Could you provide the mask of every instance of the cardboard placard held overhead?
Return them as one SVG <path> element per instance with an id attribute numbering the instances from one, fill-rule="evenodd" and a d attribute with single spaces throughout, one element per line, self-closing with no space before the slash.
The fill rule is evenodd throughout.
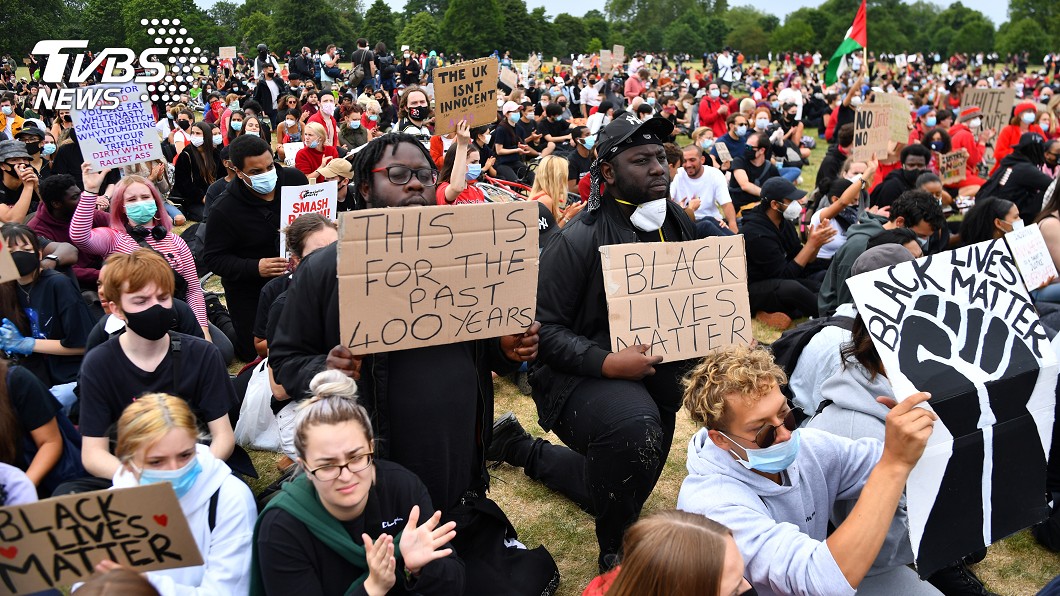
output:
<path id="1" fill-rule="evenodd" d="M 943 184 L 951 184 L 962 181 L 966 178 L 967 172 L 967 154 L 963 151 L 955 151 L 945 154 L 939 154 L 938 161 L 941 180 Z"/>
<path id="2" fill-rule="evenodd" d="M 891 110 L 888 106 L 881 104 L 863 104 L 857 108 L 855 115 L 855 133 L 853 145 L 853 158 L 857 161 L 869 162 L 875 154 L 878 158 L 888 153 L 888 143 L 890 136 L 890 128 Z"/>
<path id="3" fill-rule="evenodd" d="M 237 48 L 234 46 L 223 46 L 219 48 L 218 55 L 220 59 L 236 59 L 236 54 Z"/>
<path id="4" fill-rule="evenodd" d="M 95 172 L 108 168 L 125 166 L 163 158 L 159 133 L 155 126 L 155 120 L 149 103 L 140 99 L 146 88 L 140 83 L 95 85 L 88 88 L 102 94 L 106 89 L 119 89 L 122 102 L 114 109 L 93 108 L 88 110 L 74 109 L 70 112 L 83 158 Z"/>
<path id="5" fill-rule="evenodd" d="M 538 269 L 538 208 L 533 202 L 417 207 L 355 211 L 341 213 L 338 269 L 341 310 L 340 327 L 342 342 L 355 354 L 367 354 L 495 337 L 523 332 L 530 327 L 535 317 Z"/>
<path id="6" fill-rule="evenodd" d="M 466 120 L 471 127 L 494 123 L 497 119 L 497 90 L 498 60 L 494 58 L 484 58 L 435 69 L 434 78 L 436 123 L 434 135 L 444 135 L 455 131 L 458 123 Z"/>
<path id="7" fill-rule="evenodd" d="M 527 64 L 529 72 L 533 79 L 540 70 L 542 65 L 540 59 L 536 55 L 532 55 L 529 59 Z"/>
<path id="8" fill-rule="evenodd" d="M 701 357 L 718 348 L 733 344 L 748 344 L 752 338 L 743 236 L 729 236 L 682 242 L 636 243 L 600 246 L 612 347 L 614 353 L 632 345 L 649 345 L 648 355 L 663 356 L 667 362 Z"/>
<path id="9" fill-rule="evenodd" d="M 518 74 L 513 70 L 507 67 L 501 67 L 499 74 L 499 80 L 511 90 L 515 90 L 518 86 Z"/>
<path id="10" fill-rule="evenodd" d="M 203 561 L 171 484 L 157 483 L 138 487 L 90 492 L 52 498 L 29 504 L 0 508 L 0 592 L 8 594 L 27 594 L 58 587 L 68 587 L 91 576 L 96 565 L 106 559 L 138 572 L 202 565 Z"/>
<path id="11" fill-rule="evenodd" d="M 1037 223 L 1033 223 L 1020 229 L 1005 234 L 1005 240 L 1015 260 L 1028 292 L 1039 289 L 1057 278 L 1058 274 L 1043 236 Z"/>
<path id="12" fill-rule="evenodd" d="M 902 400 L 920 390 L 932 393 L 928 405 L 938 416 L 926 449 L 907 480 L 906 491 L 910 540 L 920 577 L 926 577 L 966 555 L 1045 519 L 1050 513 L 1045 493 L 1046 457 L 1050 450 L 1058 367 L 1056 356 L 1004 241 L 996 239 L 848 278 L 847 282 L 859 312 L 872 339 L 897 399 Z"/>
<path id="13" fill-rule="evenodd" d="M 624 46 L 620 45 L 614 45 L 612 49 L 613 60 L 616 65 L 623 65 L 625 61 L 625 50 Z"/>
<path id="14" fill-rule="evenodd" d="M 289 257 L 286 244 L 286 237 L 283 230 L 290 225 L 300 216 L 307 213 L 318 213 L 330 220 L 335 220 L 337 216 L 337 180 L 315 184 L 296 186 L 285 186 L 281 188 L 281 228 L 279 242 L 280 256 L 285 258 Z"/>
<path id="15" fill-rule="evenodd" d="M 612 52 L 603 48 L 600 52 L 600 64 L 599 69 L 601 74 L 611 72 L 614 66 L 614 62 Z"/>
<path id="16" fill-rule="evenodd" d="M 986 89 L 970 88 L 965 90 L 962 96 L 961 109 L 972 106 L 978 106 L 982 112 L 982 123 L 979 130 L 992 129 L 999 132 L 1009 121 L 1015 99 L 1015 88 Z"/>
<path id="17" fill-rule="evenodd" d="M 889 140 L 896 143 L 906 144 L 909 139 L 909 125 L 911 121 L 911 110 L 909 101 L 903 97 L 892 94 L 878 92 L 875 95 L 875 103 L 888 106 L 891 111 L 889 122 Z"/>

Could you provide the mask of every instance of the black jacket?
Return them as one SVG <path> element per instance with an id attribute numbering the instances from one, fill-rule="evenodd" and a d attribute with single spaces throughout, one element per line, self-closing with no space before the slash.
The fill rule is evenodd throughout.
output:
<path id="1" fill-rule="evenodd" d="M 983 186 L 979 193 L 980 197 L 990 196 L 1004 198 L 1016 204 L 1019 210 L 1020 216 L 1027 224 L 1031 223 L 1042 207 L 1043 193 L 1054 180 L 1044 173 L 1025 156 L 1018 153 L 1011 153 L 1003 158 L 995 173 Z"/>
<path id="2" fill-rule="evenodd" d="M 287 301 L 269 347 L 269 360 L 276 379 L 294 400 L 309 397 L 309 384 L 315 374 L 326 369 L 326 354 L 341 342 L 339 323 L 339 300 L 336 243 L 315 251 L 301 262 L 287 292 Z M 478 391 L 478 409 L 480 416 L 480 433 L 476 441 L 478 453 L 477 464 L 481 471 L 480 486 L 467 488 L 482 490 L 488 486 L 489 479 L 485 465 L 484 448 L 491 440 L 494 406 L 492 371 L 502 374 L 514 371 L 519 365 L 503 356 L 498 339 L 474 341 Z M 388 395 L 390 372 L 387 353 L 364 356 L 361 366 L 361 378 L 358 382 L 359 401 L 371 415 L 376 437 L 376 454 L 387 458 L 390 433 Z M 445 383 L 445 379 L 423 379 L 424 383 Z M 356 304 L 345 304 L 344 308 L 356 308 Z"/>
<path id="3" fill-rule="evenodd" d="M 820 196 L 825 196 L 829 193 L 832 182 L 838 178 L 843 164 L 848 157 L 840 152 L 838 144 L 833 144 L 828 147 L 825 156 L 822 160 L 818 170 L 816 179 L 815 186 Z"/>
<path id="4" fill-rule="evenodd" d="M 315 75 L 314 61 L 311 56 L 304 56 L 300 54 L 290 61 L 290 73 L 298 75 L 297 78 L 308 80 L 314 79 Z"/>
<path id="5" fill-rule="evenodd" d="M 877 207 L 890 206 L 902 193 L 915 188 L 916 180 L 926 170 L 911 170 L 899 169 L 889 173 L 873 190 L 871 194 L 871 205 Z"/>
<path id="6" fill-rule="evenodd" d="M 289 92 L 288 88 L 280 76 L 274 76 L 273 80 L 277 86 L 278 94 L 276 98 L 272 97 L 271 90 L 263 77 L 257 84 L 254 90 L 253 99 L 259 103 L 267 115 L 272 116 L 276 113 L 276 109 L 272 108 L 274 101 Z"/>
<path id="7" fill-rule="evenodd" d="M 274 200 L 267 202 L 252 194 L 243 181 L 238 178 L 230 182 L 211 208 L 210 217 L 205 236 L 203 257 L 210 270 L 221 277 L 226 292 L 249 293 L 256 300 L 261 289 L 268 280 L 260 276 L 258 269 L 259 259 L 279 256 L 280 200 L 282 186 L 308 185 L 307 177 L 296 169 L 276 166 L 278 175 Z"/>
<path id="8" fill-rule="evenodd" d="M 599 209 L 581 214 L 553 236 L 541 254 L 537 306 L 537 320 L 541 322 L 539 354 L 531 369 L 531 382 L 541 425 L 546 430 L 552 429 L 567 400 L 584 377 L 601 378 L 604 359 L 612 352 L 600 251 L 600 246 L 638 242 L 638 234 L 629 219 L 612 199 L 603 198 Z M 695 233 L 688 217 L 675 202 L 667 201 L 666 228 L 679 230 L 678 238 L 667 238 L 671 241 L 695 240 Z"/>
<path id="9" fill-rule="evenodd" d="M 745 239 L 748 283 L 777 279 L 796 279 L 803 276 L 804 268 L 794 261 L 794 257 L 803 249 L 794 225 L 787 220 L 783 220 L 778 228 L 759 207 L 745 213 L 740 230 Z"/>

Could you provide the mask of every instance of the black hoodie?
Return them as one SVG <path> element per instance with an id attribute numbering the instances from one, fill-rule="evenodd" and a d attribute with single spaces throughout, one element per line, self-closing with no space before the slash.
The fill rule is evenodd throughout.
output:
<path id="1" fill-rule="evenodd" d="M 902 193 L 915 188 L 917 178 L 928 170 L 912 170 L 900 169 L 891 172 L 878 184 L 871 194 L 871 205 L 877 207 L 889 207 Z"/>

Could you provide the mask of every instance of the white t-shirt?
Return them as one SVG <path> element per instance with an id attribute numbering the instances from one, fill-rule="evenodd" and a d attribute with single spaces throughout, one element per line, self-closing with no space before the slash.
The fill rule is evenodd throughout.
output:
<path id="1" fill-rule="evenodd" d="M 690 178 L 685 169 L 681 168 L 672 182 L 670 191 L 671 199 L 681 205 L 685 205 L 691 200 L 698 197 L 701 201 L 700 207 L 695 211 L 696 221 L 709 217 L 718 220 L 725 220 L 720 207 L 731 202 L 726 179 L 720 170 L 704 165 L 703 171 L 698 178 Z"/>
<path id="2" fill-rule="evenodd" d="M 835 236 L 827 243 L 819 249 L 817 258 L 824 259 L 831 259 L 845 243 L 847 238 L 843 229 L 834 217 L 829 222 L 830 225 L 836 232 Z M 820 225 L 820 210 L 811 216 L 811 222 L 814 227 Z"/>
<path id="3" fill-rule="evenodd" d="M 719 78 L 730 83 L 734 80 L 733 65 L 733 59 L 731 55 L 719 54 L 716 60 L 718 68 Z"/>

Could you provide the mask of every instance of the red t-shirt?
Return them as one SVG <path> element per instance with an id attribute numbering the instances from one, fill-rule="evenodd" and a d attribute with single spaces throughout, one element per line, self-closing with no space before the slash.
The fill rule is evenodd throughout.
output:
<path id="1" fill-rule="evenodd" d="M 474 182 L 468 182 L 467 187 L 461 192 L 453 203 L 447 202 L 445 192 L 451 182 L 442 182 L 438 184 L 436 191 L 436 200 L 438 205 L 463 204 L 470 204 L 485 203 L 485 196 L 481 189 L 480 190 Z"/>

